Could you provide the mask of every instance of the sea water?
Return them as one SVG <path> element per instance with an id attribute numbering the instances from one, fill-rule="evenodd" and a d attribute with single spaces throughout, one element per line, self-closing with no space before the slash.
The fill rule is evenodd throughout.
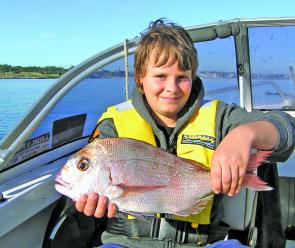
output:
<path id="1" fill-rule="evenodd" d="M 41 97 L 48 88 L 54 83 L 55 79 L 0 79 L 0 140 L 18 123 L 25 114 L 37 100 L 37 99 Z"/>

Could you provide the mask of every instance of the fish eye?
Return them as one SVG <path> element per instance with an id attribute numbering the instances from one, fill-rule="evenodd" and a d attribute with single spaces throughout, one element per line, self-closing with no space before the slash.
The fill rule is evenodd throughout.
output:
<path id="1" fill-rule="evenodd" d="M 90 166 L 90 164 L 88 160 L 84 158 L 80 160 L 77 164 L 77 169 L 81 171 L 86 171 Z"/>

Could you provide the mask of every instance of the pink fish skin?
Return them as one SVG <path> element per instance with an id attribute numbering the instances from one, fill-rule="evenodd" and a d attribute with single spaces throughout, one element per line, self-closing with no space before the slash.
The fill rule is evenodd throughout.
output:
<path id="1" fill-rule="evenodd" d="M 104 195 L 112 202 L 116 204 L 120 211 L 127 212 L 134 212 L 146 214 L 161 213 L 167 213 L 185 216 L 198 213 L 203 210 L 207 203 L 214 195 L 211 188 L 211 180 L 210 171 L 201 164 L 181 158 L 141 141 L 127 138 L 108 138 L 106 139 L 97 139 L 73 155 L 67 162 L 56 177 L 55 187 L 57 191 L 75 200 L 81 195 L 91 192 L 96 192 L 100 195 Z M 259 152 L 251 157 L 243 185 L 256 190 L 272 190 L 266 183 L 256 176 L 253 172 L 270 154 L 270 152 Z"/>

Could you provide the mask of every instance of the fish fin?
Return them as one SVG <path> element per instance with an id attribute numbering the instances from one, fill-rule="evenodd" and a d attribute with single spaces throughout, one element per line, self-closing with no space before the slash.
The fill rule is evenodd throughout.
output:
<path id="1" fill-rule="evenodd" d="M 143 193 L 166 187 L 166 185 L 151 185 L 143 186 L 131 185 L 119 184 L 115 186 L 119 187 L 123 192 L 122 197 L 124 197 L 129 196 L 134 194 Z"/>
<path id="2" fill-rule="evenodd" d="M 106 189 L 103 195 L 109 198 L 110 201 L 112 201 L 116 199 L 121 197 L 124 193 L 124 192 L 121 188 L 116 185 L 110 184 Z"/>
<path id="3" fill-rule="evenodd" d="M 268 191 L 273 190 L 273 188 L 269 186 L 268 185 L 268 184 L 256 175 L 252 173 L 253 174 L 246 174 L 243 181 L 242 186 L 255 190 L 260 191 Z"/>
<path id="4" fill-rule="evenodd" d="M 179 158 L 185 162 L 195 165 L 197 168 L 197 169 L 202 170 L 209 171 L 210 169 L 201 163 L 197 162 L 193 160 L 179 157 Z"/>
<path id="5" fill-rule="evenodd" d="M 267 160 L 267 158 L 271 155 L 272 151 L 261 151 L 257 153 L 251 155 L 249 161 L 247 168 L 247 172 L 252 172 L 258 168 L 261 164 Z"/>
<path id="6" fill-rule="evenodd" d="M 255 190 L 260 191 L 268 191 L 273 189 L 272 187 L 268 186 L 269 185 L 255 174 L 253 172 L 271 155 L 272 151 L 261 151 L 259 152 L 251 155 L 249 161 L 247 168 L 247 170 L 242 183 L 242 186 Z"/>
<path id="7" fill-rule="evenodd" d="M 193 206 L 189 208 L 175 213 L 176 215 L 183 216 L 189 216 L 195 214 L 197 214 L 204 210 L 207 205 L 209 201 L 213 199 L 214 194 L 211 194 L 197 201 Z"/>

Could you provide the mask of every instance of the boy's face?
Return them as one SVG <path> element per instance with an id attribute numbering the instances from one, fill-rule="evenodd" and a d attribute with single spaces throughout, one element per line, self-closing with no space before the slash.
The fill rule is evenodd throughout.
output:
<path id="1" fill-rule="evenodd" d="M 191 70 L 183 71 L 178 68 L 178 62 L 176 61 L 172 64 L 171 57 L 168 61 L 164 66 L 155 66 L 153 56 L 152 56 L 148 63 L 145 76 L 140 78 L 141 84 L 148 103 L 152 110 L 154 116 L 159 123 L 169 127 L 175 126 L 177 115 L 187 102 L 190 95 L 192 84 L 192 74 Z"/>

